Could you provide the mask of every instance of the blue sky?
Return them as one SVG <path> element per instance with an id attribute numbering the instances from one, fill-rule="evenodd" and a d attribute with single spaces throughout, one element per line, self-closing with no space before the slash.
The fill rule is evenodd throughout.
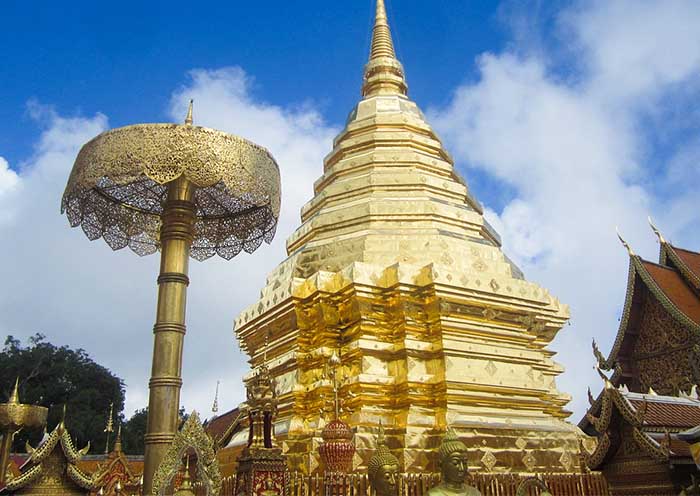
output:
<path id="1" fill-rule="evenodd" d="M 284 257 L 284 241 L 299 223 L 299 209 L 312 196 L 312 185 L 347 115 L 359 98 L 363 65 L 368 55 L 374 0 L 293 2 L 270 0 L 257 5 L 249 2 L 119 2 L 108 7 L 94 2 L 5 2 L 2 13 L 0 83 L 0 238 L 13 240 L 0 245 L 0 301 L 0 333 L 23 338 L 40 331 L 57 343 L 81 346 L 128 381 L 127 410 L 146 405 L 157 257 L 140 259 L 127 252 L 112 253 L 102 242 L 89 243 L 57 213 L 61 194 L 79 146 L 105 129 L 140 122 L 183 120 L 187 99 L 195 98 L 195 122 L 247 137 L 270 148 L 282 167 L 283 211 L 276 241 L 247 258 L 193 265 L 184 374 L 183 405 L 207 413 L 217 379 L 222 381 L 220 404 L 229 409 L 244 397 L 240 380 L 247 367 L 231 333 L 233 317 L 256 298 L 268 272 Z M 695 0 L 569 0 L 542 1 L 386 0 L 398 54 L 406 70 L 411 97 L 423 108 L 504 241 L 504 251 L 524 269 L 527 278 L 543 285 L 571 307 L 572 319 L 552 345 L 567 372 L 559 379 L 559 388 L 571 394 L 575 422 L 586 407 L 586 387 L 601 387 L 593 368 L 590 340 L 595 336 L 605 353 L 615 335 L 626 282 L 627 258 L 614 233 L 617 225 L 639 253 L 653 261 L 658 250 L 645 218 L 652 214 L 667 238 L 682 246 L 700 250 L 700 213 L 696 203 L 700 182 L 700 4 Z"/>
<path id="2" fill-rule="evenodd" d="M 127 1 L 108 5 L 80 0 L 66 3 L 11 1 L 3 7 L 3 29 L 0 34 L 4 62 L 0 68 L 3 102 L 0 112 L 0 148 L 13 165 L 30 155 L 38 126 L 25 112 L 29 98 L 53 106 L 64 115 L 91 115 L 98 111 L 108 115 L 113 126 L 164 120 L 171 92 L 192 68 L 209 68 L 238 65 L 255 77 L 254 93 L 267 102 L 281 105 L 304 104 L 312 99 L 330 122 L 342 123 L 357 99 L 372 26 L 373 0 L 357 0 L 349 2 L 325 1 L 212 2 L 158 1 L 153 2 Z M 447 102 L 451 90 L 472 74 L 466 70 L 481 51 L 498 49 L 505 42 L 507 29 L 498 14 L 498 3 L 489 1 L 442 0 L 433 2 L 412 0 L 400 2 L 400 10 L 389 1 L 388 7 L 394 24 L 397 52 L 410 70 L 411 95 L 425 106 Z"/>

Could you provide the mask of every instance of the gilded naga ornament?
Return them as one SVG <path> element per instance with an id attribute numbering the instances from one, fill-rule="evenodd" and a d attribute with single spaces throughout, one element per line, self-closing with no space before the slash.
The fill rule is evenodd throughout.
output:
<path id="1" fill-rule="evenodd" d="M 458 438 L 454 430 L 449 429 L 442 441 L 438 451 L 438 462 L 441 473 L 441 483 L 437 486 L 428 492 L 428 496 L 481 496 L 481 493 L 475 488 L 465 484 L 465 479 L 467 474 L 468 468 L 467 458 L 468 452 L 466 445 Z"/>

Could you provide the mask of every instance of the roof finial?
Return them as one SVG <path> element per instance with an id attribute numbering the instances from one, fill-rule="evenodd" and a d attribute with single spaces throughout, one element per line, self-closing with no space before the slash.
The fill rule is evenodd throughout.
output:
<path id="1" fill-rule="evenodd" d="M 365 68 L 365 81 L 363 87 L 363 96 L 371 96 L 385 94 L 397 94 L 406 95 L 407 89 L 402 65 L 396 58 L 392 37 L 388 21 L 384 0 L 377 0 L 375 21 L 372 38 L 369 61 Z"/>
<path id="2" fill-rule="evenodd" d="M 651 217 L 652 216 L 648 216 L 648 221 L 653 231 L 656 235 L 658 237 L 659 241 L 662 245 L 667 243 L 665 239 L 658 228 L 655 225 Z"/>
<path id="3" fill-rule="evenodd" d="M 630 256 L 631 257 L 636 256 L 635 252 L 633 251 L 631 247 L 627 242 L 622 236 L 619 230 L 616 226 L 616 232 L 618 237 L 622 244 L 627 250 Z"/>
<path id="4" fill-rule="evenodd" d="M 121 421 L 118 426 L 117 435 L 113 449 L 114 452 L 118 453 L 122 451 L 122 442 L 121 438 L 122 426 Z"/>
<path id="5" fill-rule="evenodd" d="M 215 396 L 214 401 L 212 407 L 212 412 L 215 416 L 218 412 L 218 396 L 220 380 L 217 380 Z"/>
<path id="6" fill-rule="evenodd" d="M 18 404 L 20 403 L 19 396 L 19 377 L 17 377 L 16 380 L 14 387 L 9 399 L 8 403 L 14 404 Z"/>
<path id="7" fill-rule="evenodd" d="M 192 125 L 193 123 L 193 99 L 190 99 L 188 107 L 187 115 L 185 119 L 185 124 L 188 125 Z"/>
<path id="8" fill-rule="evenodd" d="M 603 380 L 605 385 L 605 389 L 606 389 L 610 390 L 615 388 L 614 387 L 612 383 L 608 377 L 604 374 L 600 367 L 596 367 L 596 369 L 599 375 Z"/>

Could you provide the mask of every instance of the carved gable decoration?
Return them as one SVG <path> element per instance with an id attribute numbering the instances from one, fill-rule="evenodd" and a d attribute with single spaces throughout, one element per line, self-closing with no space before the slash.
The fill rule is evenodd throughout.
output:
<path id="1" fill-rule="evenodd" d="M 214 441 L 205 431 L 197 412 L 193 411 L 181 429 L 176 435 L 162 462 L 156 471 L 153 482 L 153 494 L 160 496 L 165 495 L 181 466 L 183 458 L 190 449 L 194 451 L 197 461 L 197 482 L 202 484 L 206 495 L 219 495 L 221 488 L 222 480 L 215 454 Z"/>
<path id="2" fill-rule="evenodd" d="M 89 449 L 89 445 L 79 451 L 75 449 L 65 425 L 61 422 L 51 434 L 47 436 L 36 449 L 30 449 L 31 453 L 29 458 L 20 468 L 20 475 L 9 480 L 1 492 L 7 494 L 59 494 L 72 495 L 87 494 L 97 487 L 95 479 L 78 468 L 78 463 L 82 457 Z"/>

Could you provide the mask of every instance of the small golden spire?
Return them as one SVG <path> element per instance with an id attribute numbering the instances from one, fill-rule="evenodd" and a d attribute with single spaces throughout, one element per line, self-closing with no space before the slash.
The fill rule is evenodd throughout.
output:
<path id="1" fill-rule="evenodd" d="M 187 115 L 185 119 L 185 124 L 188 125 L 192 125 L 193 123 L 193 99 L 190 99 L 188 107 Z"/>
<path id="2" fill-rule="evenodd" d="M 369 61 L 365 68 L 365 80 L 362 92 L 363 96 L 370 96 L 386 94 L 394 94 L 407 95 L 407 86 L 405 81 L 403 67 L 396 57 L 394 46 L 386 12 L 385 0 L 377 0 L 375 21 L 370 52 Z"/>
<path id="3" fill-rule="evenodd" d="M 107 421 L 105 429 L 103 430 L 107 435 L 106 437 L 105 454 L 109 454 L 110 435 L 113 431 L 113 402 L 110 403 L 110 408 Z"/>
<path id="4" fill-rule="evenodd" d="M 616 226 L 616 232 L 618 237 L 622 244 L 627 250 L 630 256 L 631 257 L 636 256 L 635 252 L 634 252 L 629 244 L 622 236 L 619 230 Z"/>
<path id="5" fill-rule="evenodd" d="M 59 427 L 64 428 L 65 426 L 66 415 L 67 409 L 67 403 L 64 403 L 63 405 L 62 416 L 59 426 Z"/>
<path id="6" fill-rule="evenodd" d="M 660 243 L 662 244 L 666 244 L 667 243 L 665 239 L 658 228 L 655 225 L 651 217 L 652 216 L 648 216 L 648 221 L 653 231 L 658 238 Z"/>
<path id="7" fill-rule="evenodd" d="M 121 423 L 119 423 L 116 437 L 115 442 L 113 449 L 114 452 L 118 453 L 122 451 L 122 441 L 121 437 L 122 427 Z"/>
<path id="8" fill-rule="evenodd" d="M 219 387 L 220 381 L 217 380 L 215 395 L 215 396 L 212 407 L 212 412 L 215 416 L 217 414 L 219 409 L 218 404 L 218 397 Z"/>
<path id="9" fill-rule="evenodd" d="M 340 386 L 338 380 L 338 368 L 342 363 L 340 357 L 334 350 L 331 356 L 328 361 L 329 373 L 331 378 L 334 395 L 334 406 L 335 416 L 334 420 L 338 420 L 340 411 L 339 390 Z"/>
<path id="10" fill-rule="evenodd" d="M 18 404 L 20 403 L 19 396 L 19 377 L 17 377 L 16 380 L 14 387 L 9 399 L 9 403 L 12 404 Z"/>

